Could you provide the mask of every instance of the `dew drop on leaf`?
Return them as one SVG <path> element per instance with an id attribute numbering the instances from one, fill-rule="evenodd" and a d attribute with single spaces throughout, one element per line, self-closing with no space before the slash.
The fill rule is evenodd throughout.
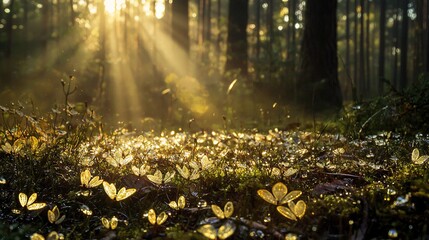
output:
<path id="1" fill-rule="evenodd" d="M 198 202 L 197 207 L 202 208 L 207 207 L 207 202 L 206 201 L 202 199 L 203 200 L 201 200 Z"/>

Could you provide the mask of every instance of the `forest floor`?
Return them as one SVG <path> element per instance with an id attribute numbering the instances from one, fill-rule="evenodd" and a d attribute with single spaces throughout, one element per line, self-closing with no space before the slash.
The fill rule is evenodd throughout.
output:
<path id="1" fill-rule="evenodd" d="M 47 117 L 34 118 L 23 113 L 18 109 L 2 107 L 2 128 L 0 135 L 0 239 L 45 238 L 52 239 L 262 239 L 429 239 L 429 196 L 428 135 L 418 134 L 410 136 L 389 131 L 357 136 L 348 136 L 338 133 L 325 133 L 315 130 L 298 130 L 284 131 L 276 129 L 262 132 L 255 130 L 233 130 L 189 132 L 181 130 L 157 133 L 130 131 L 122 128 L 106 133 L 92 116 L 69 110 L 63 112 L 55 110 Z"/>

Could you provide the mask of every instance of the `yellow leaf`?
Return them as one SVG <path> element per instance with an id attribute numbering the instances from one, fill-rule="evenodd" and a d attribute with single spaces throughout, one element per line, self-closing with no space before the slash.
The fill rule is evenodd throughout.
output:
<path id="1" fill-rule="evenodd" d="M 171 201 L 169 204 L 170 207 L 176 210 L 180 210 L 179 209 L 178 205 L 176 201 Z"/>
<path id="2" fill-rule="evenodd" d="M 294 214 L 299 218 L 302 218 L 304 215 L 306 211 L 306 205 L 304 201 L 301 200 L 299 201 L 295 204 L 294 210 Z"/>
<path id="3" fill-rule="evenodd" d="M 103 225 L 106 229 L 110 229 L 110 223 L 108 219 L 103 217 L 102 216 L 101 221 Z"/>
<path id="4" fill-rule="evenodd" d="M 46 203 L 34 203 L 32 204 L 28 206 L 27 205 L 27 209 L 31 211 L 38 210 L 39 210 L 45 207 L 46 205 Z"/>
<path id="5" fill-rule="evenodd" d="M 158 185 L 161 185 L 163 181 L 163 176 L 161 171 L 158 170 L 157 169 L 153 175 L 147 175 L 147 178 L 152 182 Z"/>
<path id="6" fill-rule="evenodd" d="M 209 224 L 205 224 L 197 229 L 197 231 L 207 238 L 211 239 L 213 240 L 217 238 L 217 232 L 215 228 L 211 225 Z"/>
<path id="7" fill-rule="evenodd" d="M 185 166 L 182 167 L 182 168 L 178 165 L 176 163 L 176 168 L 179 173 L 183 178 L 188 179 L 189 179 L 190 173 L 189 169 Z"/>
<path id="8" fill-rule="evenodd" d="M 276 205 L 277 205 L 277 201 L 275 197 L 267 190 L 263 189 L 261 189 L 257 191 L 257 193 L 262 199 L 271 204 Z"/>
<path id="9" fill-rule="evenodd" d="M 46 240 L 56 240 L 60 239 L 60 238 L 59 234 L 55 231 L 53 231 L 49 233 Z"/>
<path id="10" fill-rule="evenodd" d="M 412 152 L 411 158 L 414 163 L 417 159 L 418 159 L 420 154 L 419 155 L 419 150 L 416 148 L 414 148 Z"/>
<path id="11" fill-rule="evenodd" d="M 157 221 L 156 221 L 158 225 L 161 225 L 162 224 L 167 220 L 168 216 L 165 212 L 161 212 L 157 218 Z"/>
<path id="12" fill-rule="evenodd" d="M 28 206 L 34 203 L 37 198 L 37 193 L 32 193 L 27 202 L 27 206 Z"/>
<path id="13" fill-rule="evenodd" d="M 225 217 L 224 213 L 220 207 L 216 205 L 211 205 L 211 208 L 214 214 L 220 219 L 224 219 Z"/>
<path id="14" fill-rule="evenodd" d="M 177 204 L 180 209 L 181 209 L 185 208 L 186 202 L 185 198 L 184 196 L 180 196 L 178 199 L 178 203 Z"/>
<path id="15" fill-rule="evenodd" d="M 91 177 L 91 174 L 89 170 L 87 168 L 85 171 L 81 172 L 80 178 L 81 182 L 82 185 L 87 187 Z"/>
<path id="16" fill-rule="evenodd" d="M 103 183 L 103 187 L 106 193 L 112 200 L 115 199 L 116 195 L 116 191 L 117 191 L 115 186 L 112 182 L 112 184 L 107 183 L 109 182 L 104 181 Z"/>
<path id="17" fill-rule="evenodd" d="M 136 189 L 134 188 L 127 189 L 124 187 L 122 187 L 119 191 L 116 197 L 116 201 L 120 201 L 125 199 L 129 197 L 135 193 L 136 191 Z"/>
<path id="18" fill-rule="evenodd" d="M 227 238 L 234 234 L 236 227 L 233 223 L 232 225 L 229 221 L 226 221 L 218 230 L 218 231 L 217 235 L 219 239 L 223 239 L 222 240 Z"/>
<path id="19" fill-rule="evenodd" d="M 99 176 L 96 176 L 90 180 L 88 184 L 88 185 L 89 188 L 93 188 L 98 186 L 102 184 L 103 182 L 102 178 L 101 180 Z"/>
<path id="20" fill-rule="evenodd" d="M 157 218 L 156 220 L 156 214 L 154 210 L 152 209 L 150 209 L 148 213 L 148 221 L 153 225 L 157 224 L 156 223 Z"/>
<path id="21" fill-rule="evenodd" d="M 118 219 L 114 216 L 113 216 L 110 222 L 110 226 L 112 230 L 116 228 L 118 224 Z"/>
<path id="22" fill-rule="evenodd" d="M 277 211 L 285 217 L 292 220 L 296 221 L 297 220 L 293 212 L 288 207 L 282 206 L 277 206 Z"/>
<path id="23" fill-rule="evenodd" d="M 273 184 L 272 191 L 273 195 L 277 201 L 277 203 L 281 202 L 281 201 L 286 195 L 288 191 L 287 187 L 283 183 L 279 182 L 274 185 Z"/>
<path id="24" fill-rule="evenodd" d="M 30 238 L 32 240 L 45 240 L 45 238 L 41 235 L 37 233 L 35 233 L 31 235 Z"/>
<path id="25" fill-rule="evenodd" d="M 292 191 L 288 194 L 280 201 L 280 205 L 285 204 L 296 199 L 297 198 L 302 195 L 302 191 L 297 190 L 293 190 L 295 191 Z"/>
<path id="26" fill-rule="evenodd" d="M 225 218 L 227 218 L 231 217 L 234 211 L 234 207 L 232 201 L 231 203 L 230 201 L 226 203 L 224 207 L 224 214 Z"/>
<path id="27" fill-rule="evenodd" d="M 19 196 L 18 196 L 20 204 L 22 207 L 25 207 L 27 204 L 28 197 L 27 196 L 25 193 L 19 193 Z"/>

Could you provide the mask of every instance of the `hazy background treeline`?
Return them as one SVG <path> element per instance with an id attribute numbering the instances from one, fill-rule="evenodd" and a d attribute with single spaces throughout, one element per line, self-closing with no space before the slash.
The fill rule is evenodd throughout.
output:
<path id="1" fill-rule="evenodd" d="M 309 113 L 337 110 L 345 103 L 376 97 L 393 89 L 402 90 L 417 82 L 429 71 L 428 24 L 429 3 L 424 0 L 326 0 L 133 0 L 0 0 L 0 104 L 5 105 L 19 101 L 27 111 L 45 111 L 65 102 L 61 79 L 67 85 L 71 80 L 71 89 L 77 88 L 71 97 L 73 103 L 89 104 L 109 122 L 123 121 L 132 122 L 134 126 L 166 127 L 187 125 L 191 119 L 195 119 L 195 124 L 220 127 L 233 126 L 283 125 L 295 121 L 294 116 L 297 110 Z"/>

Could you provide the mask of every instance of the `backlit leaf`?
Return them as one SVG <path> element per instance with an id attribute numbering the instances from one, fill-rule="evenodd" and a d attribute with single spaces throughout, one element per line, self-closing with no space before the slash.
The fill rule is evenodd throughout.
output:
<path id="1" fill-rule="evenodd" d="M 236 225 L 228 221 L 221 225 L 221 226 L 218 230 L 218 231 L 217 235 L 219 239 L 226 239 L 232 235 L 233 235 L 236 229 Z"/>
<path id="2" fill-rule="evenodd" d="M 110 225 L 111 229 L 115 229 L 117 227 L 118 223 L 118 219 L 114 216 L 113 216 L 110 222 Z"/>
<path id="3" fill-rule="evenodd" d="M 125 199 L 129 197 L 135 193 L 136 191 L 136 189 L 134 188 L 127 189 L 124 187 L 122 187 L 119 191 L 116 197 L 116 201 L 120 201 Z"/>
<path id="4" fill-rule="evenodd" d="M 277 205 L 277 201 L 273 195 L 269 191 L 264 189 L 261 189 L 257 191 L 257 194 L 264 200 L 271 204 L 276 205 Z"/>
<path id="5" fill-rule="evenodd" d="M 212 240 L 217 238 L 217 232 L 215 228 L 211 225 L 209 224 L 205 224 L 197 229 L 197 231 L 207 238 L 212 239 Z"/>
<path id="6" fill-rule="evenodd" d="M 214 214 L 220 219 L 224 219 L 225 217 L 224 213 L 220 207 L 216 205 L 211 205 L 211 208 Z"/>
<path id="7" fill-rule="evenodd" d="M 147 178 L 152 182 L 158 185 L 161 185 L 163 181 L 163 176 L 161 171 L 160 170 L 156 170 L 154 174 L 152 175 L 147 175 Z"/>
<path id="8" fill-rule="evenodd" d="M 162 224 L 167 220 L 168 216 L 165 212 L 161 212 L 158 216 L 156 221 L 158 225 L 161 225 Z"/>
<path id="9" fill-rule="evenodd" d="M 116 191 L 117 191 L 115 186 L 112 182 L 112 184 L 108 184 L 110 183 L 104 181 L 103 183 L 103 187 L 106 193 L 112 200 L 115 199 L 116 195 Z"/>
<path id="10" fill-rule="evenodd" d="M 284 198 L 288 191 L 287 187 L 281 182 L 279 182 L 274 185 L 273 184 L 272 191 L 273 195 L 277 201 L 278 202 L 279 202 Z"/>
<path id="11" fill-rule="evenodd" d="M 295 204 L 294 210 L 294 214 L 299 218 L 302 218 L 304 215 L 306 211 L 306 205 L 304 201 L 301 200 L 299 201 Z"/>
<path id="12" fill-rule="evenodd" d="M 32 240 L 45 240 L 45 239 L 41 234 L 35 233 L 31 235 L 30 238 Z"/>
<path id="13" fill-rule="evenodd" d="M 46 203 L 34 203 L 32 204 L 28 206 L 27 205 L 27 209 L 31 211 L 38 210 L 39 210 L 45 207 L 46 205 Z"/>
<path id="14" fill-rule="evenodd" d="M 234 211 L 234 207 L 232 201 L 231 203 L 230 201 L 226 203 L 224 207 L 224 214 L 225 218 L 227 218 L 231 217 Z"/>
<path id="15" fill-rule="evenodd" d="M 37 197 L 37 193 L 33 193 L 33 195 L 32 193 L 28 199 L 27 203 L 27 207 L 28 206 L 32 204 L 36 201 Z"/>
<path id="16" fill-rule="evenodd" d="M 277 211 L 285 217 L 292 220 L 296 221 L 297 220 L 293 212 L 288 207 L 282 206 L 277 206 Z"/>
<path id="17" fill-rule="evenodd" d="M 185 208 L 186 202 L 185 198 L 184 196 L 180 196 L 178 199 L 178 203 L 177 204 L 180 209 L 181 209 Z"/>
<path id="18" fill-rule="evenodd" d="M 22 207 L 25 207 L 27 204 L 28 197 L 27 196 L 25 193 L 19 193 L 19 196 L 18 196 L 20 204 Z"/>
<path id="19" fill-rule="evenodd" d="M 102 216 L 101 221 L 103 225 L 106 229 L 110 229 L 110 223 L 108 219 L 103 217 Z"/>
<path id="20" fill-rule="evenodd" d="M 153 225 L 157 224 L 156 223 L 157 218 L 156 220 L 156 214 L 154 210 L 152 209 L 150 209 L 148 213 L 148 221 Z"/>
<path id="21" fill-rule="evenodd" d="M 285 204 L 296 199 L 300 196 L 302 195 L 302 191 L 296 190 L 289 192 L 280 202 L 280 205 Z"/>

